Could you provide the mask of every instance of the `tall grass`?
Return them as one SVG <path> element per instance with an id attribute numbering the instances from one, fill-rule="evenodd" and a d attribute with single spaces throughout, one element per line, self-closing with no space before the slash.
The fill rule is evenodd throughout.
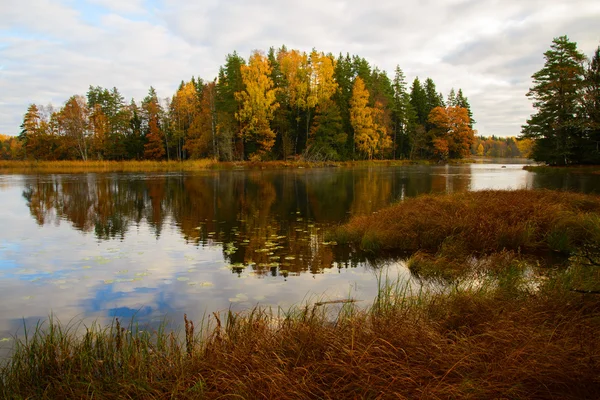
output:
<path id="1" fill-rule="evenodd" d="M 355 243 L 365 250 L 383 250 L 424 251 L 454 258 L 461 255 L 484 254 L 505 250 L 528 252 L 552 250 L 568 254 L 585 244 L 600 245 L 600 196 L 546 190 L 538 191 L 521 190 L 509 191 L 497 191 L 489 190 L 445 195 L 426 195 L 409 199 L 368 216 L 356 217 L 330 235 L 339 242 Z"/>
<path id="2" fill-rule="evenodd" d="M 197 329 L 186 318 L 183 336 L 160 329 L 150 332 L 123 326 L 117 321 L 108 327 L 62 327 L 56 320 L 40 327 L 26 340 L 17 341 L 13 356 L 0 373 L 0 396 L 4 398 L 221 398 L 266 398 L 289 399 L 324 398 L 510 398 L 562 399 L 594 398 L 600 390 L 599 297 L 570 292 L 563 280 L 555 279 L 534 292 L 514 286 L 509 290 L 498 282 L 437 293 L 410 293 L 402 283 L 384 283 L 372 307 L 366 310 L 347 302 L 332 320 L 323 303 L 299 307 L 283 315 L 259 308 L 239 314 L 213 315 L 209 324 Z"/>
<path id="3" fill-rule="evenodd" d="M 535 166 L 531 165 L 523 166 L 523 169 L 531 172 L 544 173 L 563 173 L 567 172 L 571 173 L 592 174 L 600 174 L 600 166 L 595 165 L 584 165 L 562 166 L 555 166 L 539 165 Z"/>
<path id="4" fill-rule="evenodd" d="M 71 173 L 94 172 L 161 172 L 202 170 L 214 167 L 216 161 L 208 159 L 190 160 L 182 162 L 176 161 L 0 161 L 0 173 Z"/>
<path id="5" fill-rule="evenodd" d="M 276 169 L 299 168 L 348 167 L 375 167 L 398 166 L 418 164 L 431 164 L 426 160 L 397 160 L 343 161 L 309 161 L 301 159 L 286 161 L 246 161 L 222 162 L 210 159 L 203 159 L 199 160 L 173 161 L 151 161 L 147 160 L 141 161 L 6 161 L 0 160 L 0 173 L 73 173 L 96 172 L 157 172 L 190 171 L 209 169 L 222 169 L 226 170 L 245 169 Z M 464 160 L 460 162 L 469 162 Z"/>

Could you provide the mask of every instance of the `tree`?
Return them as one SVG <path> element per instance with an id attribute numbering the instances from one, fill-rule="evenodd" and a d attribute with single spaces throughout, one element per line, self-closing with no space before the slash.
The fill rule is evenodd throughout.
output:
<path id="1" fill-rule="evenodd" d="M 85 99 L 81 96 L 77 95 L 71 97 L 65 104 L 59 115 L 59 122 L 61 129 L 65 136 L 77 151 L 78 156 L 85 162 L 88 158 L 88 152 L 90 145 L 90 125 L 89 116 L 90 112 L 88 108 Z"/>
<path id="2" fill-rule="evenodd" d="M 291 135 L 287 132 L 283 132 L 282 141 L 283 152 L 286 157 L 291 150 L 296 155 L 298 150 L 298 144 L 300 133 L 300 111 L 308 109 L 308 97 L 310 86 L 310 76 L 311 72 L 308 57 L 306 53 L 295 50 L 287 51 L 284 47 L 278 54 L 279 64 L 285 83 L 280 89 L 285 104 L 289 105 L 292 116 L 295 122 L 295 130 Z"/>
<path id="3" fill-rule="evenodd" d="M 170 107 L 171 118 L 174 136 L 177 146 L 176 156 L 180 160 L 184 158 L 184 139 L 189 136 L 189 131 L 199 111 L 199 102 L 198 89 L 194 77 L 192 80 L 182 85 L 173 97 Z"/>
<path id="4" fill-rule="evenodd" d="M 242 106 L 236 117 L 242 124 L 242 131 L 245 142 L 253 142 L 256 147 L 255 157 L 264 158 L 274 145 L 276 133 L 270 128 L 270 122 L 273 118 L 273 114 L 279 105 L 276 101 L 276 91 L 273 87 L 273 82 L 270 76 L 271 72 L 271 68 L 266 57 L 257 50 L 251 56 L 249 60 L 249 64 L 241 67 L 242 77 L 246 90 L 236 93 L 236 97 Z"/>
<path id="5" fill-rule="evenodd" d="M 211 82 L 204 85 L 199 103 L 199 110 L 196 114 L 187 132 L 186 141 L 184 150 L 188 151 L 191 158 L 198 158 L 210 155 L 215 158 L 219 157 L 217 139 L 217 125 L 215 104 L 216 88 L 215 82 Z"/>
<path id="6" fill-rule="evenodd" d="M 393 92 L 393 158 L 395 159 L 397 152 L 402 156 L 407 156 L 409 152 L 408 147 L 409 143 L 408 136 L 409 125 L 414 122 L 414 111 L 410 102 L 410 97 L 406 90 L 406 83 L 404 73 L 400 67 L 396 66 L 394 79 L 392 84 Z"/>
<path id="7" fill-rule="evenodd" d="M 580 117 L 580 124 L 583 131 L 582 140 L 580 145 L 582 153 L 582 161 L 586 163 L 592 163 L 596 164 L 600 163 L 600 45 L 595 51 L 590 62 L 588 64 L 585 74 L 582 102 L 583 107 Z"/>
<path id="8" fill-rule="evenodd" d="M 369 101 L 369 93 L 363 81 L 360 77 L 356 77 L 354 85 L 352 97 L 350 101 L 350 109 L 351 121 L 354 132 L 354 141 L 358 150 L 365 153 L 370 160 L 388 144 L 384 139 L 386 133 L 384 128 L 377 124 L 374 120 L 374 115 L 377 111 L 374 112 L 373 108 L 368 105 Z"/>
<path id="9" fill-rule="evenodd" d="M 433 127 L 431 131 L 432 137 L 433 151 L 435 155 L 444 160 L 448 158 L 462 158 L 469 155 L 471 146 L 474 140 L 474 133 L 469 124 L 469 119 L 467 109 L 460 107 L 436 107 L 431 112 L 429 116 L 429 122 Z"/>
<path id="10" fill-rule="evenodd" d="M 451 88 L 451 90 L 449 93 L 447 100 L 447 105 L 451 107 L 457 106 L 457 97 L 454 88 Z M 462 95 L 462 92 L 461 93 Z"/>
<path id="11" fill-rule="evenodd" d="M 463 108 L 467 109 L 468 114 L 470 121 L 470 126 L 472 130 L 473 126 L 476 122 L 473 118 L 472 110 L 471 109 L 469 101 L 468 103 L 468 98 L 463 95 L 462 89 L 459 88 L 458 92 L 454 100 L 454 106 L 462 107 Z"/>
<path id="12" fill-rule="evenodd" d="M 307 152 L 311 159 L 320 161 L 331 160 L 336 160 L 340 158 L 340 153 L 347 139 L 347 133 L 344 131 L 342 118 L 339 107 L 333 100 L 329 99 L 320 103 L 317 107 L 315 116 L 311 130 L 307 148 Z"/>
<path id="13" fill-rule="evenodd" d="M 542 69 L 533 75 L 533 86 L 526 95 L 533 100 L 533 105 L 537 110 L 522 128 L 523 137 L 535 139 L 536 142 L 533 153 L 534 160 L 564 165 L 579 161 L 575 148 L 580 136 L 577 124 L 577 116 L 584 76 L 583 63 L 586 57 L 577 50 L 577 45 L 566 37 L 562 36 L 554 39 L 550 49 L 544 53 L 545 63 Z"/>
<path id="14" fill-rule="evenodd" d="M 410 102 L 416 114 L 416 118 L 418 123 L 424 126 L 426 124 L 429 112 L 427 95 L 420 82 L 418 77 L 415 78 L 411 87 Z"/>
<path id="15" fill-rule="evenodd" d="M 225 160 L 240 159 L 244 159 L 244 144 L 242 128 L 242 123 L 236 117 L 236 113 L 240 112 L 242 106 L 235 94 L 241 92 L 245 89 L 241 71 L 241 67 L 246 63 L 234 50 L 233 54 L 228 54 L 226 58 L 226 62 L 224 66 L 220 67 L 216 87 L 217 130 L 220 137 L 220 157 Z"/>
<path id="16" fill-rule="evenodd" d="M 143 100 L 142 105 L 144 126 L 146 134 L 146 143 L 144 146 L 144 158 L 155 160 L 160 160 L 164 158 L 165 154 L 169 154 L 165 150 L 163 142 L 163 133 L 160 126 L 161 115 L 163 111 L 154 88 L 150 87 L 148 95 Z"/>

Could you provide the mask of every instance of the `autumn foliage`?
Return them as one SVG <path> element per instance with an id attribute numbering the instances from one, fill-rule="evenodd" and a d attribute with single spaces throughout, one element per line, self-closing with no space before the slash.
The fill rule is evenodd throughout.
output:
<path id="1" fill-rule="evenodd" d="M 462 107 L 455 106 L 453 107 L 436 107 L 429 113 L 428 122 L 433 125 L 433 129 L 431 130 L 434 152 L 440 159 L 457 158 L 462 158 L 468 156 L 470 152 L 471 145 L 474 141 L 474 132 L 470 126 L 470 120 L 468 114 L 468 110 Z"/>

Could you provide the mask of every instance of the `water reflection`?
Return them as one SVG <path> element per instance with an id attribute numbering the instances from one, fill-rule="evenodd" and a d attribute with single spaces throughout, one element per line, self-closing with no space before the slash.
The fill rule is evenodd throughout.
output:
<path id="1" fill-rule="evenodd" d="M 352 249 L 327 243 L 324 232 L 354 215 L 370 214 L 393 202 L 423 193 L 464 191 L 491 188 L 566 188 L 590 192 L 600 189 L 600 176 L 551 177 L 526 172 L 518 165 L 477 164 L 453 166 L 265 171 L 209 171 L 191 174 L 109 174 L 0 176 L 0 195 L 3 205 L 0 215 L 0 316 L 0 336 L 14 332 L 23 317 L 35 321 L 53 312 L 63 319 L 89 317 L 102 318 L 135 316 L 144 319 L 173 314 L 175 319 L 184 312 L 198 321 L 207 310 L 246 308 L 259 303 L 276 307 L 295 304 L 310 296 L 324 295 L 331 300 L 352 296 L 370 302 L 377 290 L 376 271 L 381 269 L 381 260 L 370 260 Z M 393 276 L 411 277 L 401 262 L 392 259 L 384 263 Z"/>

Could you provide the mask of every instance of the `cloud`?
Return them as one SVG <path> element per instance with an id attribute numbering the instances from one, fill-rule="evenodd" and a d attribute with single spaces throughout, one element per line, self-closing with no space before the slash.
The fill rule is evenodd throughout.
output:
<path id="1" fill-rule="evenodd" d="M 388 0 L 367 3 L 359 1 L 322 1 L 284 2 L 269 0 L 233 1 L 139 0 L 125 2 L 113 0 L 88 0 L 84 2 L 69 0 L 6 0 L 0 4 L 0 133 L 16 134 L 27 105 L 31 102 L 60 105 L 74 94 L 84 94 L 89 85 L 116 86 L 126 98 L 142 99 L 152 84 L 161 97 L 170 97 L 181 80 L 188 79 L 193 75 L 211 79 L 215 77 L 227 54 L 236 50 L 246 58 L 252 50 L 282 45 L 306 51 L 316 48 L 325 52 L 358 54 L 374 65 L 391 73 L 398 63 L 409 79 L 431 77 L 443 93 L 460 86 L 471 101 L 480 134 L 516 135 L 531 112 L 531 105 L 525 95 L 531 83 L 530 76 L 543 65 L 543 52 L 549 48 L 552 38 L 566 33 L 588 55 L 600 42 L 600 34 L 596 28 L 600 13 L 600 3 L 582 0 L 517 1 L 434 0 L 403 2 Z"/>

